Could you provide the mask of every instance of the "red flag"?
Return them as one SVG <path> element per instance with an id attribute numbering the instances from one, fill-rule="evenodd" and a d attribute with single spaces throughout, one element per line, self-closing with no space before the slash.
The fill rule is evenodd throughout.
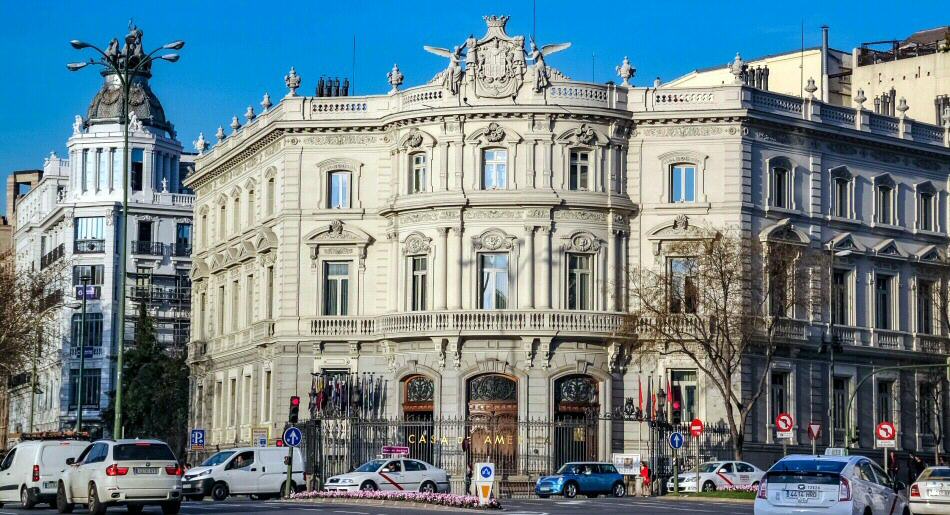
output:
<path id="1" fill-rule="evenodd" d="M 643 397 L 642 386 L 641 377 L 642 376 L 638 375 L 638 394 L 639 400 L 638 407 L 641 413 L 643 412 Z"/>

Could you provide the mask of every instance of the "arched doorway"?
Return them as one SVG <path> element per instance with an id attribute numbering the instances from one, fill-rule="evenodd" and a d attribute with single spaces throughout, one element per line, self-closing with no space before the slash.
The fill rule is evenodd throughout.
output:
<path id="1" fill-rule="evenodd" d="M 597 459 L 598 449 L 597 435 L 598 431 L 597 416 L 599 412 L 599 382 L 591 376 L 575 374 L 560 378 L 555 381 L 555 395 L 554 418 L 555 422 L 554 457 L 554 468 L 558 468 L 564 463 L 574 461 L 589 461 Z"/>
<path id="2" fill-rule="evenodd" d="M 433 446 L 430 442 L 434 435 L 433 419 L 435 390 L 435 385 L 432 379 L 423 375 L 412 375 L 405 378 L 402 382 L 402 407 L 406 434 L 404 440 L 410 448 L 410 456 L 433 463 Z"/>
<path id="3" fill-rule="evenodd" d="M 518 423 L 518 392 L 516 379 L 507 375 L 490 373 L 477 376 L 470 379 L 467 386 L 468 430 L 469 438 L 467 442 L 468 464 L 485 461 L 495 462 L 496 473 L 505 476 L 517 473 Z"/>

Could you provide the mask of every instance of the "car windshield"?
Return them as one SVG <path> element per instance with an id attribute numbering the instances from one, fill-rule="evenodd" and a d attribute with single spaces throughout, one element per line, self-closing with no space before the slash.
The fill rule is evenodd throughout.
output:
<path id="1" fill-rule="evenodd" d="M 703 463 L 698 466 L 698 473 L 713 473 L 720 464 L 719 462 L 706 462 L 708 463 Z M 693 469 L 694 473 L 697 469 Z"/>
<path id="2" fill-rule="evenodd" d="M 387 460 L 372 460 L 372 461 L 365 463 L 353 471 L 357 472 L 374 472 L 378 470 L 381 466 L 388 462 Z"/>
<path id="3" fill-rule="evenodd" d="M 938 479 L 945 479 L 950 478 L 950 468 L 927 468 L 921 475 L 917 480 Z"/>
<path id="4" fill-rule="evenodd" d="M 214 466 L 219 465 L 226 461 L 230 456 L 234 454 L 234 451 L 223 451 L 215 454 L 210 457 L 203 462 L 200 466 Z"/>
<path id="5" fill-rule="evenodd" d="M 113 451 L 113 456 L 116 461 L 121 461 L 164 460 L 175 461 L 176 459 L 170 448 L 166 444 L 161 443 L 138 442 L 133 444 L 122 444 L 116 445 Z"/>
<path id="6" fill-rule="evenodd" d="M 557 474 L 572 474 L 577 473 L 579 465 L 575 464 L 564 464 L 559 470 L 558 468 Z"/>

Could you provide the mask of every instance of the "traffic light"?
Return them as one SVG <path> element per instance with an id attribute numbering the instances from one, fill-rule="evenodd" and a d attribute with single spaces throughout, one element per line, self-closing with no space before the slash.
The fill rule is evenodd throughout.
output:
<path id="1" fill-rule="evenodd" d="M 289 423 L 293 424 L 297 423 L 299 418 L 300 400 L 300 396 L 291 396 L 290 400 Z"/>

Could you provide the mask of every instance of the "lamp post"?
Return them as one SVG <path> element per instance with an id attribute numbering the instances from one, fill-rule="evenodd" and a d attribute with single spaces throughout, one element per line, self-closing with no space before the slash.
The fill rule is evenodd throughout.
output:
<path id="1" fill-rule="evenodd" d="M 79 368 L 78 372 L 76 396 L 77 402 L 77 416 L 75 429 L 76 433 L 82 432 L 83 410 L 82 404 L 83 400 L 83 383 L 85 350 L 85 332 L 86 310 L 88 291 L 87 287 L 90 280 L 90 276 L 85 274 L 80 277 L 82 291 L 81 310 L 81 314 L 78 341 L 80 357 Z"/>
<path id="2" fill-rule="evenodd" d="M 125 45 L 120 51 L 117 39 L 113 39 L 105 51 L 91 44 L 74 39 L 70 43 L 76 50 L 93 49 L 98 55 L 94 58 L 66 65 L 69 71 L 77 71 L 90 65 L 102 66 L 102 76 L 114 76 L 121 91 L 121 109 L 119 122 L 123 128 L 123 189 L 122 212 L 118 242 L 120 246 L 119 257 L 119 276 L 116 336 L 116 363 L 113 437 L 118 438 L 122 437 L 122 391 L 125 318 L 125 311 L 127 256 L 127 235 L 130 149 L 129 144 L 129 113 L 130 95 L 133 83 L 136 77 L 150 74 L 151 64 L 157 60 L 172 62 L 178 61 L 179 55 L 175 53 L 155 56 L 159 50 L 180 50 L 184 45 L 184 41 L 178 40 L 161 46 L 146 54 L 142 47 L 142 31 L 130 23 L 130 31 L 125 37 Z"/>
<path id="3" fill-rule="evenodd" d="M 846 257 L 852 254 L 852 250 L 847 250 L 835 252 L 833 248 L 829 246 L 830 266 L 830 286 L 831 292 L 829 310 L 829 321 L 828 328 L 823 345 L 828 351 L 830 359 L 828 380 L 829 396 L 828 410 L 829 432 L 829 447 L 834 447 L 835 437 L 834 408 L 834 384 L 835 352 L 840 346 L 840 342 L 834 332 L 835 320 L 835 307 L 836 299 L 839 289 L 834 280 L 835 262 L 835 258 Z M 845 415 L 847 421 L 847 412 Z"/>

